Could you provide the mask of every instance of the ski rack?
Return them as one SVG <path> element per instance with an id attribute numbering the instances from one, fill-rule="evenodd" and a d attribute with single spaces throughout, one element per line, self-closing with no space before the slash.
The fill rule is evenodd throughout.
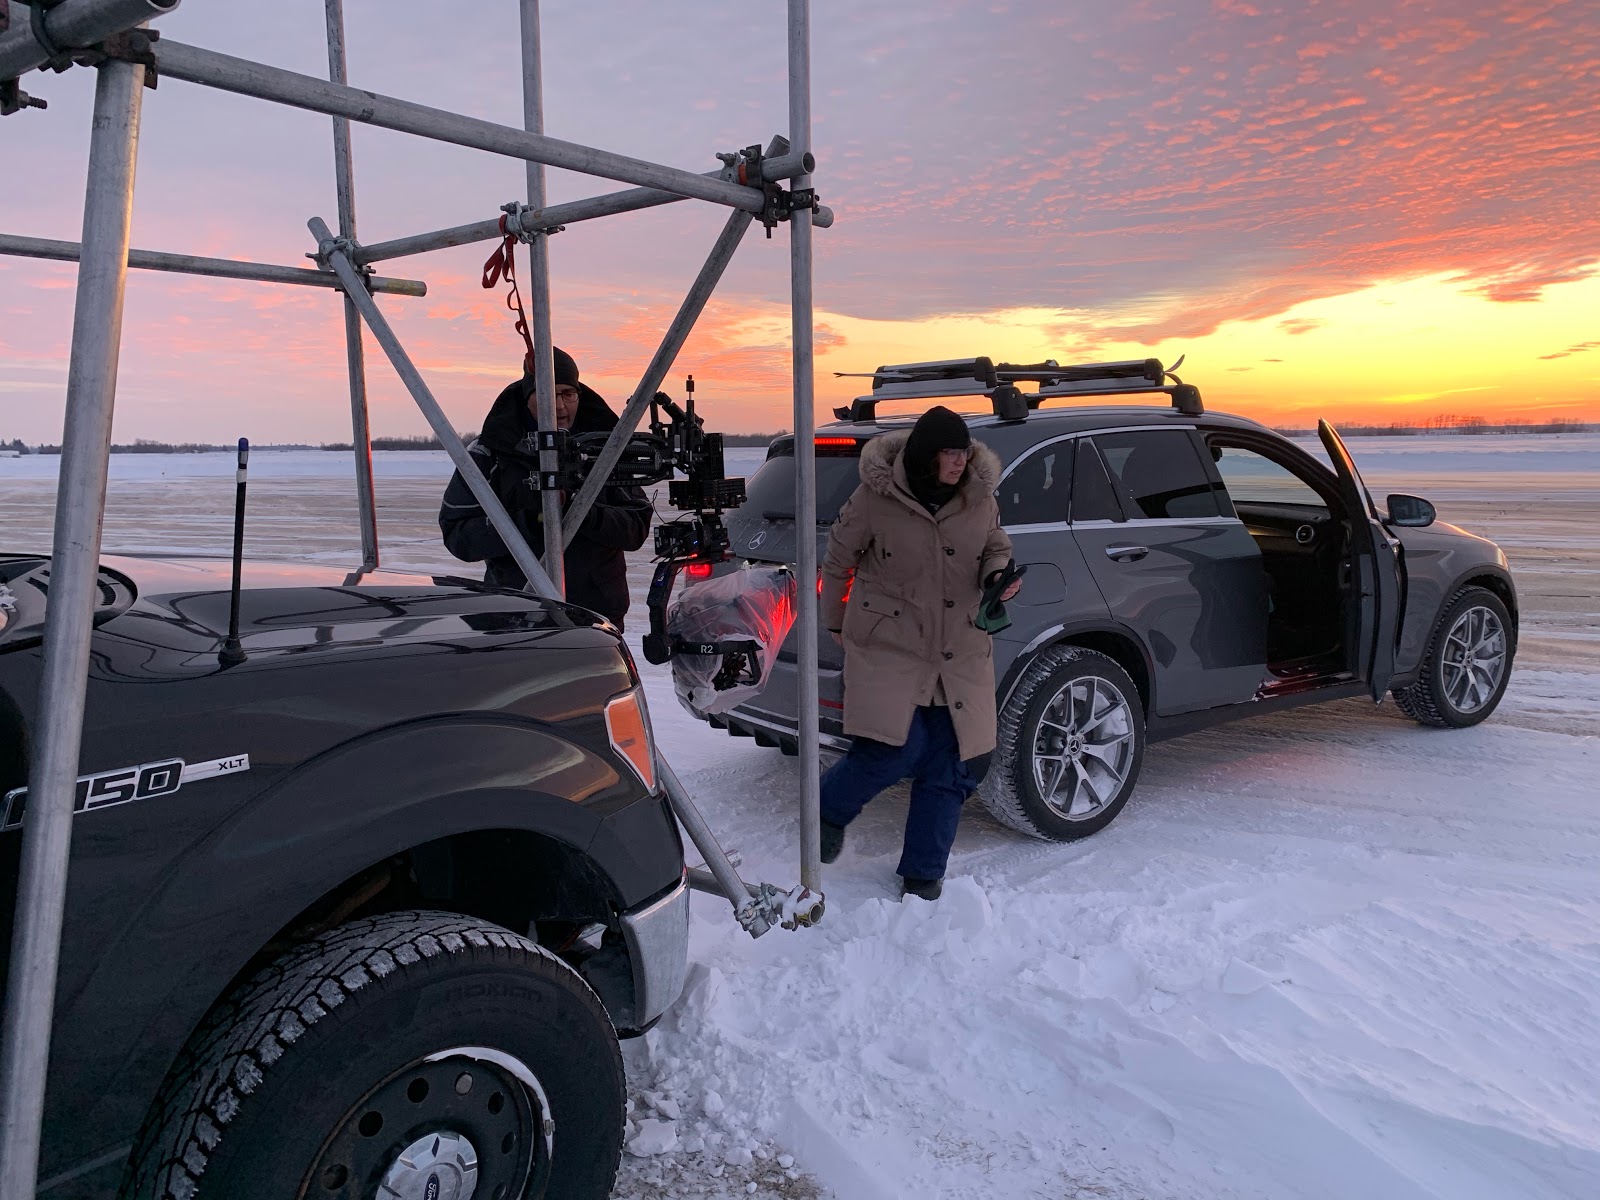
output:
<path id="1" fill-rule="evenodd" d="M 984 395 L 990 399 L 995 415 L 1008 420 L 1022 419 L 1046 399 L 1148 394 L 1167 394 L 1173 408 L 1184 415 L 1197 416 L 1204 412 L 1198 388 L 1181 382 L 1172 370 L 1154 358 L 1063 366 L 1054 360 L 1033 364 L 995 363 L 987 357 L 881 366 L 871 373 L 873 392 L 833 411 L 840 420 L 861 423 L 875 421 L 877 404 L 892 400 L 937 399 Z M 1036 393 L 1022 393 L 1016 385 L 1030 382 L 1039 385 Z M 837 377 L 867 377 L 840 372 Z"/>
<path id="2" fill-rule="evenodd" d="M 809 446 L 814 434 L 812 230 L 834 222 L 812 186 L 809 0 L 787 0 L 788 135 L 718 155 L 720 169 L 700 174 L 545 136 L 539 0 L 520 0 L 523 127 L 498 124 L 347 86 L 343 0 L 325 0 L 329 72 L 326 80 L 166 40 L 144 23 L 174 12 L 181 0 L 38 0 L 19 21 L 19 4 L 0 0 L 0 117 L 48 108 L 18 84 L 32 70 L 93 66 L 97 75 L 81 244 L 0 235 L 0 253 L 79 261 L 52 554 L 52 600 L 46 619 L 39 711 L 51 713 L 31 751 L 29 820 L 25 823 L 0 1055 L 0 1197 L 34 1194 L 81 739 L 127 268 L 131 267 L 335 289 L 342 292 L 362 559 L 347 585 L 379 566 L 362 327 L 369 328 L 537 595 L 563 598 L 563 554 L 671 367 L 750 224 L 788 224 L 795 438 Z M 545 529 L 562 528 L 541 564 L 506 512 L 374 300 L 374 292 L 424 296 L 423 282 L 374 277 L 374 262 L 513 235 L 529 247 L 530 326 L 540 427 L 555 428 L 548 236 L 573 223 L 687 200 L 712 202 L 733 210 L 582 488 L 564 513 L 555 494 L 545 493 Z M 143 90 L 159 76 L 332 116 L 338 231 L 312 216 L 315 270 L 137 250 L 128 246 Z M 357 238 L 350 121 L 522 160 L 528 195 L 485 220 L 363 247 Z M 821 919 L 817 676 L 810 671 L 799 678 L 800 884 L 790 889 L 744 883 L 675 774 L 660 760 L 667 799 L 707 864 L 690 872 L 691 886 L 725 896 L 741 926 L 757 937 L 774 925 L 798 929 Z M 630 188 L 556 206 L 546 206 L 546 165 L 621 182 Z M 800 587 L 796 621 L 801 661 L 817 660 L 816 590 Z M 796 458 L 796 520 L 815 523 L 815 457 Z M 817 576 L 816 542 L 798 538 L 794 568 L 801 580 Z M 541 472 L 556 470 L 554 448 L 541 452 Z"/>

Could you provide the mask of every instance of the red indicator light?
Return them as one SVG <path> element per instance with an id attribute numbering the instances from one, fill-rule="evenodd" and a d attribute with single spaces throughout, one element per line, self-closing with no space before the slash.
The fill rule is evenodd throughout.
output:
<path id="1" fill-rule="evenodd" d="M 685 573 L 690 580 L 702 580 L 711 577 L 714 567 L 708 563 L 691 563 L 686 566 Z"/>
<path id="2" fill-rule="evenodd" d="M 820 436 L 815 438 L 815 444 L 821 446 L 856 446 L 856 439 L 851 437 Z"/>

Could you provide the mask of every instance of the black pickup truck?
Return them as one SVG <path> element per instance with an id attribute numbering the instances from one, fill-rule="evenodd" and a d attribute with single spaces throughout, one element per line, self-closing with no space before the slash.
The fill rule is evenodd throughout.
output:
<path id="1" fill-rule="evenodd" d="M 241 602 L 242 664 L 218 660 L 229 618 L 230 569 L 224 562 L 105 558 L 100 577 L 47 1094 L 39 1196 L 201 1200 L 608 1196 L 620 1157 L 626 1091 L 617 1037 L 643 1032 L 679 995 L 687 962 L 688 904 L 682 841 L 657 781 L 650 723 L 635 667 L 616 630 L 586 611 L 460 580 L 375 573 L 348 587 L 331 568 L 246 565 Z M 0 954 L 9 959 L 31 740 L 35 735 L 50 565 L 47 556 L 0 555 Z"/>

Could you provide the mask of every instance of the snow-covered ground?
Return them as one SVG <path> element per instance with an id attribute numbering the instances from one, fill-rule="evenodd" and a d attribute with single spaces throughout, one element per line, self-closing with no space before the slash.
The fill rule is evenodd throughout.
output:
<path id="1" fill-rule="evenodd" d="M 1524 604 L 1522 656 L 1499 714 L 1467 731 L 1423 730 L 1388 707 L 1348 701 L 1242 723 L 1151 747 L 1138 792 L 1114 825 L 1087 841 L 1063 847 L 1027 841 L 969 810 L 941 902 L 899 901 L 892 886 L 906 795 L 887 793 L 852 827 L 842 860 L 827 871 L 828 916 L 820 929 L 748 939 L 716 898 L 696 896 L 691 983 L 676 1011 L 628 1053 L 636 1109 L 617 1197 L 839 1197 L 1195 1199 L 1574 1200 L 1600 1195 L 1600 540 L 1600 436 L 1361 439 L 1351 443 L 1374 491 L 1409 490 L 1437 501 L 1443 517 L 1498 539 L 1511 557 Z M 663 672 L 647 676 L 660 742 L 751 879 L 794 882 L 796 763 L 708 729 L 679 710 Z M 225 549 L 232 488 L 229 467 L 127 458 L 114 462 L 107 546 L 124 549 Z M 259 455 L 252 553 L 350 561 L 345 455 Z M 431 521 L 447 466 L 434 455 L 378 455 L 380 518 L 392 564 L 443 568 Z M 0 523 L 8 542 L 48 542 L 51 472 L 26 459 L 0 461 Z"/>

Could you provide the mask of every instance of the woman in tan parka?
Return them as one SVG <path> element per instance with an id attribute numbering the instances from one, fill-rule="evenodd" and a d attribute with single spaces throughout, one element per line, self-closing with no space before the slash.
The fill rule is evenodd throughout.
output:
<path id="1" fill-rule="evenodd" d="M 930 899 L 937 898 L 964 801 L 974 786 L 963 762 L 993 751 L 996 737 L 995 682 L 989 635 L 974 625 L 984 587 L 1011 561 L 1011 542 L 1000 526 L 995 493 L 1001 465 L 992 450 L 973 442 L 963 418 L 945 407 L 934 407 L 909 431 L 877 436 L 862 449 L 859 486 L 832 527 L 823 567 L 822 618 L 844 647 L 844 728 L 854 739 L 850 752 L 825 774 L 821 782 L 822 861 L 835 862 L 843 846 L 844 829 L 874 796 L 908 775 L 914 777 L 900 868 L 904 891 Z"/>

